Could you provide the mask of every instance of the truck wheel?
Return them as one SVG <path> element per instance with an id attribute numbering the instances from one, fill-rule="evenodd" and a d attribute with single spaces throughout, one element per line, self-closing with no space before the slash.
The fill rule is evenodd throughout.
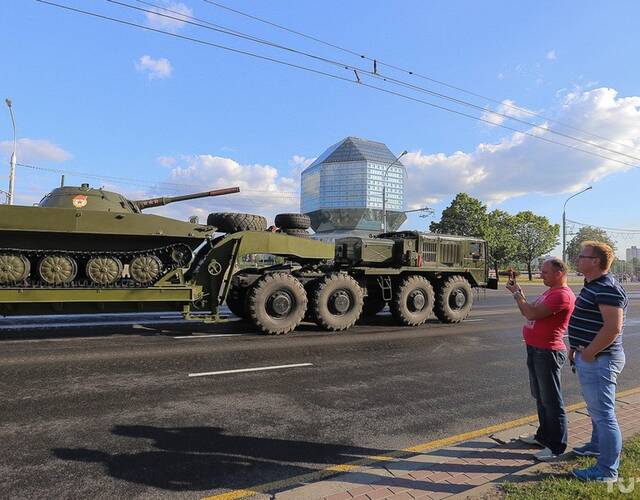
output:
<path id="1" fill-rule="evenodd" d="M 434 306 L 434 294 L 433 287 L 427 279 L 421 276 L 413 276 L 405 277 L 398 287 L 394 290 L 393 299 L 390 304 L 390 308 L 393 316 L 400 323 L 407 326 L 415 326 L 420 325 L 426 322 L 431 314 Z"/>
<path id="2" fill-rule="evenodd" d="M 258 215 L 240 213 L 226 212 L 221 213 L 209 213 L 207 220 L 207 225 L 214 226 L 221 232 L 228 233 L 232 233 L 249 230 L 256 231 L 265 231 L 267 227 L 267 222 L 265 217 Z"/>
<path id="3" fill-rule="evenodd" d="M 310 218 L 308 215 L 299 213 L 285 213 L 281 214 L 276 214 L 274 222 L 277 227 L 281 229 L 303 229 L 305 230 L 309 228 L 311 224 Z"/>
<path id="4" fill-rule="evenodd" d="M 293 331 L 303 319 L 307 305 L 307 297 L 303 286 L 296 278 L 289 274 L 276 272 L 267 274 L 257 280 L 247 296 L 247 311 L 252 322 L 262 331 L 267 334 L 283 334 Z"/>
<path id="5" fill-rule="evenodd" d="M 319 326 L 326 330 L 333 331 L 345 330 L 352 326 L 359 318 L 362 312 L 363 304 L 363 293 L 357 281 L 349 275 L 340 273 L 335 273 L 321 279 L 315 287 L 311 297 L 309 307 L 313 321 Z"/>
<path id="6" fill-rule="evenodd" d="M 227 297 L 225 302 L 230 311 L 235 315 L 243 319 L 247 319 L 245 304 L 247 293 L 247 288 L 245 287 L 236 286 L 232 285 L 228 292 Z"/>
<path id="7" fill-rule="evenodd" d="M 435 314 L 440 321 L 444 323 L 458 323 L 464 320 L 468 315 L 471 309 L 473 302 L 473 295 L 471 286 L 466 278 L 456 275 L 447 279 L 438 290 L 434 310 Z"/>

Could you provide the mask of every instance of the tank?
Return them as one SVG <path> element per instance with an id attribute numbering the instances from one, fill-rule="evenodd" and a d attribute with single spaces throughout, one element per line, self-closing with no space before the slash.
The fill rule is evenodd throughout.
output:
<path id="1" fill-rule="evenodd" d="M 0 205 L 0 287 L 46 288 L 51 287 L 141 287 L 150 286 L 175 269 L 186 266 L 190 263 L 194 250 L 216 232 L 216 226 L 183 221 L 142 212 L 147 209 L 187 200 L 224 195 L 239 192 L 238 186 L 180 196 L 130 200 L 118 193 L 92 188 L 86 183 L 78 187 L 68 186 L 57 188 L 49 193 L 35 206 Z"/>

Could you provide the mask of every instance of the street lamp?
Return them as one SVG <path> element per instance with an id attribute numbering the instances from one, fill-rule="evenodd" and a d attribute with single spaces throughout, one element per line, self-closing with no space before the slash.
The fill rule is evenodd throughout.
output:
<path id="1" fill-rule="evenodd" d="M 562 255 L 563 261 L 566 261 L 566 206 L 568 201 L 582 193 L 593 188 L 590 186 L 574 194 L 565 200 L 563 207 L 562 221 L 563 231 L 563 242 Z"/>
<path id="2" fill-rule="evenodd" d="M 398 163 L 401 158 L 409 152 L 405 149 L 399 156 L 395 158 L 393 162 L 392 162 L 386 167 L 383 179 L 382 202 L 383 221 L 382 228 L 383 233 L 387 233 L 387 222 L 386 199 L 386 183 L 387 175 L 389 170 L 394 164 Z"/>
<path id="3" fill-rule="evenodd" d="M 10 174 L 9 181 L 8 204 L 12 206 L 14 199 L 14 184 L 15 178 L 16 156 L 16 130 L 14 117 L 12 107 L 12 101 L 8 98 L 4 100 L 10 112 L 13 128 L 13 149 L 12 154 L 10 160 Z"/>

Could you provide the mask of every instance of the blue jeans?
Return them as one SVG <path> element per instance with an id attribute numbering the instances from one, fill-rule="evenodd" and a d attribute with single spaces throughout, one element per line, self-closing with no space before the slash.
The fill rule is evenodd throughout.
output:
<path id="1" fill-rule="evenodd" d="M 622 445 L 622 437 L 615 413 L 615 394 L 617 377 L 621 372 L 625 363 L 625 356 L 623 351 L 616 353 L 601 354 L 591 363 L 583 361 L 579 352 L 576 353 L 575 362 L 583 396 L 592 422 L 592 436 L 589 445 L 593 450 L 600 452 L 596 465 L 599 472 L 605 477 L 617 477 Z"/>
<path id="2" fill-rule="evenodd" d="M 567 352 L 563 350 L 553 350 L 539 348 L 527 345 L 527 364 L 529 371 L 529 376 L 531 392 L 536 401 L 539 421 L 539 427 L 536 434 L 536 439 L 542 444 L 547 447 L 556 455 L 562 454 L 566 450 L 568 437 L 567 428 L 567 419 L 564 407 L 561 384 L 561 371 L 567 357 Z"/>

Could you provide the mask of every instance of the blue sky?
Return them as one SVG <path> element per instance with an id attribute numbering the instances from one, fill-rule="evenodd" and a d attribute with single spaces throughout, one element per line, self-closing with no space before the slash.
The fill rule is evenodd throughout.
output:
<path id="1" fill-rule="evenodd" d="M 462 189 L 509 213 L 529 209 L 559 223 L 564 200 L 579 188 L 592 184 L 594 189 L 569 202 L 568 218 L 607 227 L 639 228 L 637 195 L 640 169 L 558 146 L 364 87 L 170 37 L 67 12 L 32 0 L 4 2 L 0 24 L 5 42 L 0 47 L 3 64 L 0 94 L 13 99 L 20 143 L 18 161 L 48 168 L 139 180 L 135 183 L 111 179 L 94 179 L 67 174 L 67 183 L 89 182 L 140 197 L 185 190 L 240 185 L 242 194 L 164 210 L 174 217 L 225 209 L 271 214 L 298 209 L 298 178 L 301 168 L 335 142 L 352 135 L 385 142 L 396 154 L 406 148 L 410 206 L 432 206 L 438 213 Z M 341 46 L 500 101 L 508 99 L 507 107 L 381 67 L 389 76 L 486 107 L 640 158 L 640 73 L 637 68 L 639 2 L 552 2 L 296 1 L 225 1 L 221 3 Z M 273 57 L 354 79 L 354 72 L 99 0 L 58 0 L 62 3 L 156 28 Z M 371 69 L 366 61 L 224 10 L 201 0 L 146 0 L 166 8 L 328 58 Z M 17 201 L 28 205 L 59 183 L 59 174 L 19 168 L 16 183 Z M 639 165 L 639 161 L 507 120 L 506 125 Z M 6 107 L 0 123 L 0 177 L 7 180 L 11 124 Z M 404 89 L 392 89 L 479 117 L 484 113 Z M 580 129 L 568 129 L 534 115 L 523 114 L 508 105 L 515 105 Z M 413 215 L 404 227 L 424 228 L 428 221 Z M 640 242 L 639 238 L 619 237 L 619 250 Z M 134 0 L 124 0 L 130 4 L 148 8 Z M 362 76 L 363 81 L 388 85 Z M 0 189 L 7 190 L 7 181 L 0 181 Z"/>

